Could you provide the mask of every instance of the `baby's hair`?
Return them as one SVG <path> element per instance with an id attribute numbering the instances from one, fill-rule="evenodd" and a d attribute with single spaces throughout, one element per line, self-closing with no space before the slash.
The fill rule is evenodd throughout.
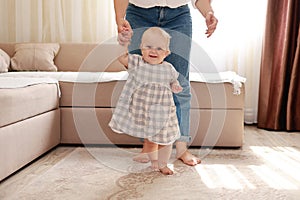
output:
<path id="1" fill-rule="evenodd" d="M 143 33 L 141 41 L 143 41 L 140 43 L 144 43 L 143 42 L 146 37 L 150 37 L 154 35 L 154 34 L 158 34 L 162 36 L 165 39 L 166 43 L 166 47 L 169 52 L 169 48 L 171 36 L 164 30 L 162 28 L 156 27 L 151 27 L 149 28 Z"/>

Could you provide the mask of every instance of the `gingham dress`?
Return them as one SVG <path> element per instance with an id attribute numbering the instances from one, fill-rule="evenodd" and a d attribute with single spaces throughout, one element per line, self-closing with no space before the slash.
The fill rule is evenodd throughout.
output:
<path id="1" fill-rule="evenodd" d="M 145 138 L 155 143 L 164 145 L 171 144 L 180 137 L 178 121 L 176 114 L 176 108 L 174 103 L 173 96 L 170 86 L 171 83 L 177 80 L 179 74 L 170 63 L 164 62 L 158 65 L 152 65 L 145 62 L 140 55 L 129 54 L 128 70 L 129 76 L 121 94 L 115 109 L 114 109 L 112 118 L 109 125 L 116 133 L 125 133 L 134 137 Z"/>

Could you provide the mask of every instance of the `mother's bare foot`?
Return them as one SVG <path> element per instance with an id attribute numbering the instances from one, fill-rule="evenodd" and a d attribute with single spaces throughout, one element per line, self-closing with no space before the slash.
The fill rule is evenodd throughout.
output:
<path id="1" fill-rule="evenodd" d="M 199 158 L 192 154 L 191 154 L 187 149 L 184 153 L 179 156 L 177 156 L 177 159 L 181 160 L 184 164 L 191 166 L 194 166 L 201 163 L 201 162 L 200 158 Z"/>
<path id="2" fill-rule="evenodd" d="M 149 157 L 147 153 L 140 153 L 138 154 L 133 157 L 133 159 L 134 161 L 142 163 L 148 163 L 150 161 Z"/>

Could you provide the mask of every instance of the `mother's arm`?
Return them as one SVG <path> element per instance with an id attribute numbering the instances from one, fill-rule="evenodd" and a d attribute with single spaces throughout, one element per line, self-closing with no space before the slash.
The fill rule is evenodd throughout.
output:
<path id="1" fill-rule="evenodd" d="M 211 5 L 211 0 L 197 0 L 195 4 L 196 7 L 205 18 L 207 29 L 206 31 L 207 37 L 210 37 L 213 33 L 215 30 L 217 26 L 218 20 L 214 15 L 214 13 L 213 9 Z"/>

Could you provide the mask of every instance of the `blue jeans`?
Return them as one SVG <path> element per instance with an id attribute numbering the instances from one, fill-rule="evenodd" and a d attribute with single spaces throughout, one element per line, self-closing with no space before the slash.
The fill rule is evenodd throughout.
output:
<path id="1" fill-rule="evenodd" d="M 126 13 L 126 18 L 129 22 L 134 32 L 129 49 L 131 53 L 140 53 L 139 47 L 141 40 L 142 33 L 148 28 L 153 26 L 160 27 L 167 31 L 172 36 L 170 47 L 171 53 L 165 60 L 168 62 L 172 63 L 175 68 L 180 74 L 178 80 L 183 88 L 183 91 L 177 94 L 174 94 L 174 100 L 176 107 L 181 136 L 179 141 L 187 142 L 191 142 L 190 129 L 190 119 L 191 95 L 189 77 L 189 60 L 191 47 L 192 27 L 192 22 L 190 12 L 188 5 L 181 6 L 177 8 L 159 7 L 146 8 L 148 9 L 138 7 L 132 4 L 129 4 Z"/>

